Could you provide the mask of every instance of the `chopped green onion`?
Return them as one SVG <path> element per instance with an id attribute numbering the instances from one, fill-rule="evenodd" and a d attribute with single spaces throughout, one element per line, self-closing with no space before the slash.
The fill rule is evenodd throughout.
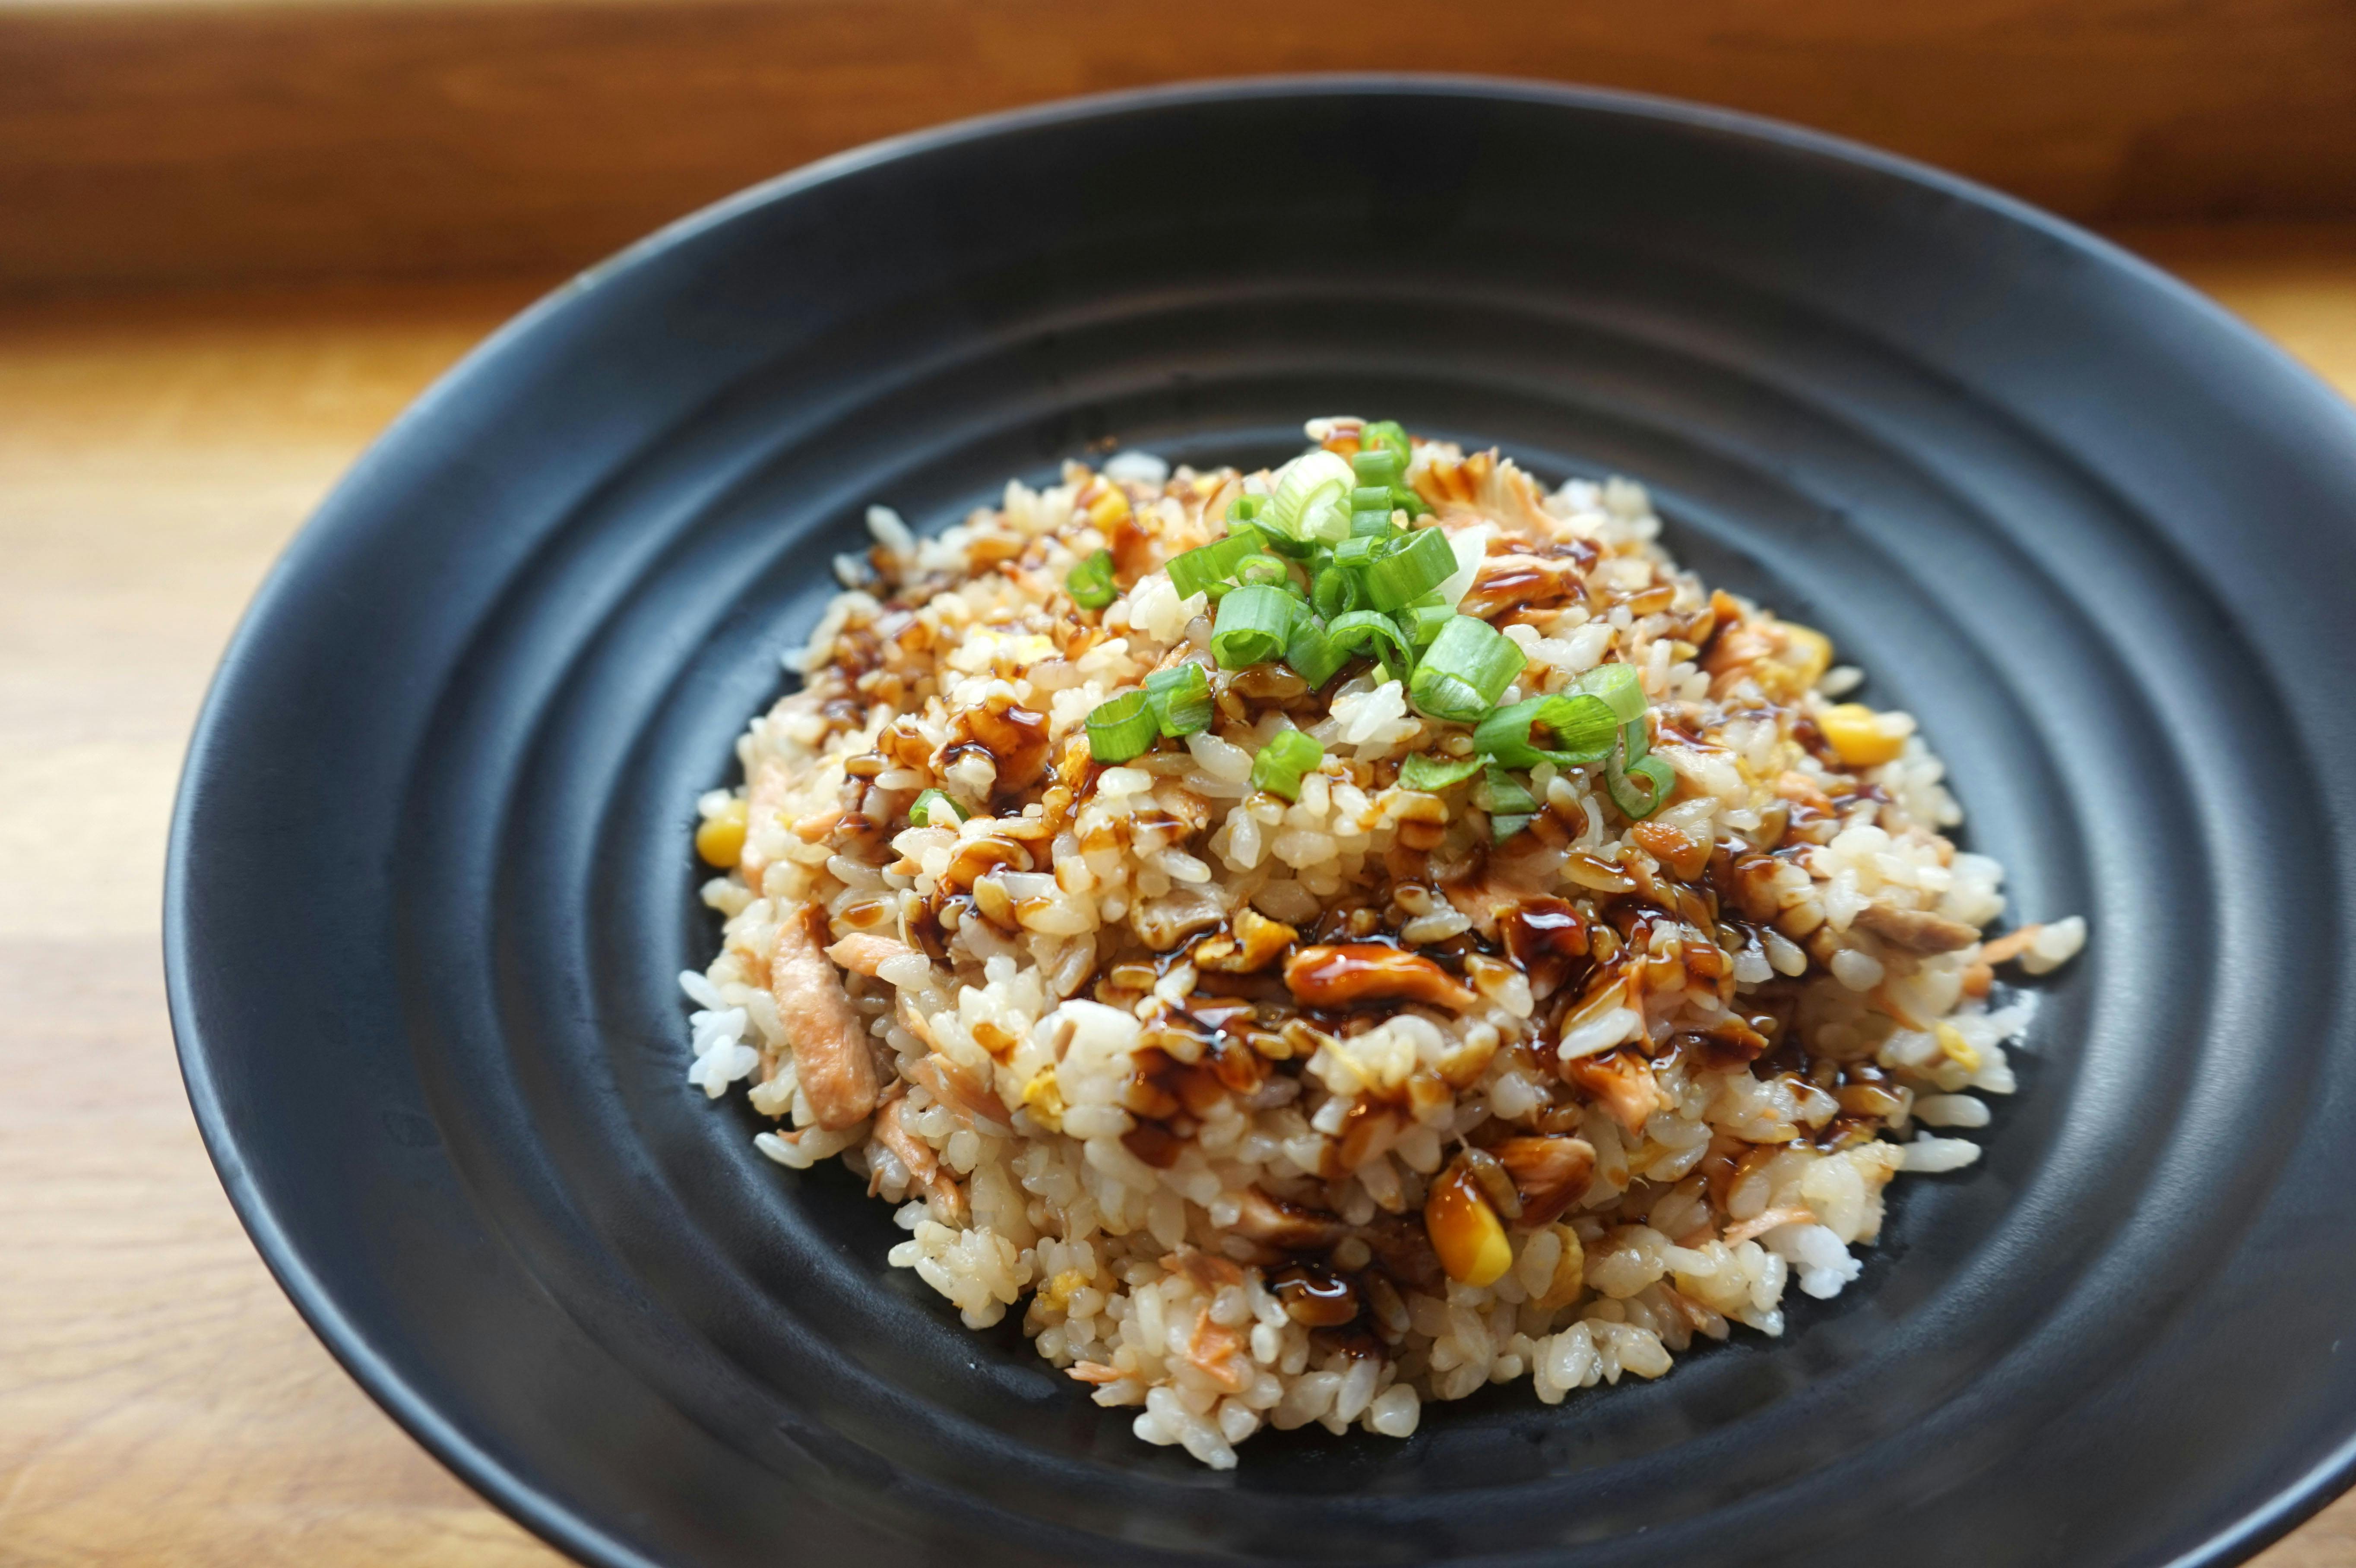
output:
<path id="1" fill-rule="evenodd" d="M 1365 595 L 1360 574 L 1348 567 L 1330 565 L 1316 575 L 1311 596 L 1312 604 L 1319 613 L 1329 619 L 1363 607 Z"/>
<path id="2" fill-rule="evenodd" d="M 1103 702 L 1088 714 L 1084 723 L 1093 760 L 1101 763 L 1121 763 L 1151 750 L 1159 736 L 1159 727 L 1146 691 L 1137 689 L 1123 692 Z"/>
<path id="3" fill-rule="evenodd" d="M 1213 717 L 1213 702 L 1205 672 L 1198 663 L 1186 662 L 1149 674 L 1143 687 L 1162 736 L 1174 738 L 1208 729 Z"/>
<path id="4" fill-rule="evenodd" d="M 1428 647 L 1441 629 L 1455 614 L 1453 608 L 1445 603 L 1422 603 L 1408 606 L 1397 613 L 1396 619 L 1410 643 L 1419 650 Z"/>
<path id="5" fill-rule="evenodd" d="M 1307 453 L 1286 465 L 1280 477 L 1277 490 L 1265 516 L 1267 528 L 1299 542 L 1333 541 L 1348 536 L 1349 524 L 1346 496 L 1356 478 L 1348 463 L 1333 453 L 1319 450 Z"/>
<path id="6" fill-rule="evenodd" d="M 1674 773 L 1663 759 L 1648 755 L 1649 737 L 1646 722 L 1640 716 L 1621 727 L 1620 741 L 1606 764 L 1607 785 L 1616 805 L 1633 820 L 1644 820 L 1666 803 L 1675 784 Z"/>
<path id="7" fill-rule="evenodd" d="M 1238 585 L 1259 583 L 1284 585 L 1291 581 L 1290 570 L 1284 562 L 1274 556 L 1265 553 L 1256 552 L 1245 556 L 1236 562 L 1230 574 Z"/>
<path id="8" fill-rule="evenodd" d="M 1430 753 L 1417 753 L 1405 760 L 1398 775 L 1399 787 L 1432 794 L 1462 782 L 1483 771 L 1484 762 L 1477 755 L 1456 759 L 1445 759 Z"/>
<path id="9" fill-rule="evenodd" d="M 1299 602 L 1282 589 L 1263 582 L 1235 588 L 1220 601 L 1211 640 L 1212 652 L 1220 668 L 1233 670 L 1281 657 L 1290 640 L 1296 617 L 1301 613 Z"/>
<path id="10" fill-rule="evenodd" d="M 1613 711 L 1601 698 L 1585 693 L 1537 697 L 1498 709 L 1481 720 L 1472 738 L 1475 748 L 1507 767 L 1530 769 L 1544 761 L 1561 767 L 1589 765 L 1609 756 L 1619 728 Z M 1551 748 L 1538 746 L 1531 738 L 1533 730 L 1541 726 L 1553 733 L 1556 744 Z"/>
<path id="11" fill-rule="evenodd" d="M 1402 485 L 1394 485 L 1390 491 L 1391 507 L 1395 509 L 1405 510 L 1411 519 L 1422 517 L 1432 509 L 1416 491 Z"/>
<path id="12" fill-rule="evenodd" d="M 1227 522 L 1231 531 L 1237 523 L 1251 523 L 1267 506 L 1268 497 L 1255 493 L 1246 492 L 1238 495 L 1231 500 L 1226 515 Z"/>
<path id="13" fill-rule="evenodd" d="M 1110 549 L 1099 549 L 1078 563 L 1066 573 L 1066 587 L 1075 603 L 1083 608 L 1094 610 L 1103 609 L 1112 603 L 1118 592 L 1114 579 L 1114 562 Z"/>
<path id="14" fill-rule="evenodd" d="M 1614 803 L 1630 819 L 1641 821 L 1652 816 L 1668 798 L 1675 785 L 1674 773 L 1661 758 L 1647 755 L 1622 769 L 1616 753 L 1607 767 L 1607 784 Z"/>
<path id="15" fill-rule="evenodd" d="M 1454 553 L 1446 535 L 1435 527 L 1399 535 L 1387 549 L 1378 549 L 1366 570 L 1368 599 L 1376 608 L 1392 612 L 1408 606 L 1433 590 L 1457 570 Z"/>
<path id="16" fill-rule="evenodd" d="M 1323 624 L 1312 614 L 1298 615 L 1284 652 L 1284 661 L 1312 688 L 1322 688 L 1347 661 L 1347 655 L 1333 644 Z"/>
<path id="17" fill-rule="evenodd" d="M 1330 554 L 1333 566 L 1350 570 L 1359 570 L 1367 566 L 1382 553 L 1383 542 L 1379 537 L 1355 535 L 1336 543 Z"/>
<path id="18" fill-rule="evenodd" d="M 1395 531 L 1392 521 L 1393 509 L 1387 507 L 1378 509 L 1354 510 L 1351 515 L 1351 533 L 1354 538 L 1376 539 L 1387 537 Z"/>
<path id="19" fill-rule="evenodd" d="M 1536 814 L 1538 804 L 1528 789 L 1503 768 L 1491 763 L 1486 769 L 1483 782 L 1474 792 L 1474 802 L 1491 816 L 1493 841 L 1501 843 L 1523 829 Z"/>
<path id="20" fill-rule="evenodd" d="M 1396 421 L 1378 421 L 1365 424 L 1360 433 L 1361 452 L 1382 451 L 1393 453 L 1403 467 L 1411 460 L 1411 446 L 1404 428 Z"/>
<path id="21" fill-rule="evenodd" d="M 928 788 L 920 793 L 911 805 L 908 814 L 912 826 L 922 827 L 954 827 L 970 815 L 948 796 L 937 789 Z"/>
<path id="22" fill-rule="evenodd" d="M 1353 488 L 1349 495 L 1349 506 L 1352 511 L 1376 511 L 1387 517 L 1392 507 L 1389 485 L 1362 485 Z"/>
<path id="23" fill-rule="evenodd" d="M 1646 700 L 1638 673 L 1627 663 L 1601 665 L 1580 675 L 1574 683 L 1575 691 L 1598 698 L 1610 708 L 1617 720 L 1622 724 L 1641 719 L 1646 709 Z M 1644 754 L 1644 746 L 1640 744 L 1633 754 L 1639 757 Z"/>
<path id="24" fill-rule="evenodd" d="M 1364 653 L 1379 660 L 1391 678 L 1401 678 L 1414 665 L 1413 650 L 1395 623 L 1378 612 L 1360 609 L 1334 617 L 1325 631 L 1327 637 L 1342 657 Z"/>
<path id="25" fill-rule="evenodd" d="M 1401 481 L 1408 466 L 1406 459 L 1399 452 L 1387 446 L 1376 446 L 1363 450 L 1349 460 L 1359 486 L 1379 486 L 1385 489 Z M 1377 503 L 1383 506 L 1387 510 L 1388 503 L 1387 495 Z M 1355 500 L 1354 491 L 1354 507 L 1361 504 Z"/>
<path id="26" fill-rule="evenodd" d="M 1519 646 L 1483 620 L 1453 613 L 1437 634 L 1413 674 L 1408 694 L 1418 709 L 1432 718 L 1472 723 L 1485 715 L 1527 662 Z"/>
<path id="27" fill-rule="evenodd" d="M 1253 788 L 1275 793 L 1290 800 L 1298 800 L 1302 776 L 1319 767 L 1323 755 L 1321 744 L 1298 729 L 1281 731 L 1260 749 L 1254 760 L 1250 778 Z"/>
<path id="28" fill-rule="evenodd" d="M 1231 531 L 1222 540 L 1181 553 L 1169 561 L 1167 569 L 1173 589 L 1183 598 L 1189 598 L 1230 580 L 1237 563 L 1260 549 L 1263 539 L 1255 528 L 1231 526 Z"/>

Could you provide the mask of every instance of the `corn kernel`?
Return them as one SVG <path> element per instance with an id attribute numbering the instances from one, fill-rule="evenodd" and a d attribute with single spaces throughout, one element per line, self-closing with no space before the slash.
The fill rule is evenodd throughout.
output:
<path id="1" fill-rule="evenodd" d="M 706 818 L 697 829 L 694 841 L 698 853 L 706 863 L 716 868 L 734 867 L 742 857 L 747 831 L 747 808 L 744 800 L 738 798 L 730 800 L 720 811 Z"/>
<path id="2" fill-rule="evenodd" d="M 1793 671 L 1797 689 L 1804 690 L 1813 687 L 1829 667 L 1832 652 L 1831 641 L 1822 633 L 1805 624 L 1783 621 L 1780 625 L 1783 640 L 1780 661 Z"/>
<path id="3" fill-rule="evenodd" d="M 1051 1132 L 1060 1131 L 1062 1116 L 1066 1107 L 1062 1096 L 1054 1068 L 1050 1066 L 1041 1070 L 1025 1086 L 1021 1096 L 1023 1105 L 1033 1120 Z"/>
<path id="4" fill-rule="evenodd" d="M 1451 1279 L 1476 1287 L 1491 1285 L 1511 1266 L 1513 1254 L 1498 1217 L 1467 1172 L 1460 1168 L 1436 1182 L 1425 1205 L 1425 1227 L 1437 1256 Z"/>
<path id="5" fill-rule="evenodd" d="M 1952 1024 L 1943 1022 L 1936 1026 L 1934 1037 L 1943 1052 L 1952 1061 L 1968 1072 L 1976 1072 L 1983 1063 L 1978 1052 Z"/>
<path id="6" fill-rule="evenodd" d="M 1107 528 L 1131 514 L 1130 504 L 1125 493 L 1116 486 L 1108 485 L 1104 492 L 1089 502 L 1086 509 L 1089 519 L 1100 529 Z"/>
<path id="7" fill-rule="evenodd" d="M 1891 762 L 1902 753 L 1906 736 L 1881 715 L 1863 704 L 1847 703 L 1830 708 L 1818 720 L 1818 726 L 1842 762 L 1852 767 L 1874 766 Z"/>

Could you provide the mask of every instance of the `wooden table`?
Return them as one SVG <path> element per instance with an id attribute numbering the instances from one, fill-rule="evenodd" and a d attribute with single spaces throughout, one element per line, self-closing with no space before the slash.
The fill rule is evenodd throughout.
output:
<path id="1" fill-rule="evenodd" d="M 552 1565 L 555 1556 L 454 1480 L 367 1401 L 298 1321 L 239 1228 L 206 1159 L 182 1093 L 165 1013 L 156 921 L 168 805 L 190 722 L 224 639 L 270 560 L 343 468 L 425 382 L 545 284 L 526 279 L 0 302 L 0 1568 L 91 1563 L 262 1568 L 274 1564 Z M 2149 231 L 2126 237 L 2245 315 L 2342 389 L 2356 394 L 2356 228 Z M 2261 1560 L 2271 1568 L 2356 1568 L 2356 1497 L 2329 1509 Z"/>

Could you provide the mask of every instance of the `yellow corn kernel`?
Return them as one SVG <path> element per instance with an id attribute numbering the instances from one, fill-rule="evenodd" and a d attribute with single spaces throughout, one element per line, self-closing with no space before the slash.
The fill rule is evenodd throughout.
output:
<path id="1" fill-rule="evenodd" d="M 1108 485 L 1103 493 L 1088 503 L 1086 510 L 1088 517 L 1099 529 L 1108 528 L 1122 518 L 1131 515 L 1131 507 L 1126 494 L 1116 486 Z"/>
<path id="2" fill-rule="evenodd" d="M 1814 628 L 1794 622 L 1780 622 L 1783 642 L 1780 661 L 1794 672 L 1797 690 L 1804 690 L 1813 687 L 1829 667 L 1833 647 L 1828 637 Z"/>
<path id="3" fill-rule="evenodd" d="M 1026 1085 L 1022 1093 L 1022 1104 L 1032 1118 L 1052 1133 L 1061 1131 L 1061 1117 L 1067 1107 L 1060 1093 L 1054 1068 L 1050 1066 L 1040 1071 Z"/>
<path id="4" fill-rule="evenodd" d="M 1843 763 L 1853 767 L 1869 767 L 1889 763 L 1902 754 L 1906 736 L 1872 709 L 1863 704 L 1847 703 L 1829 708 L 1817 720 L 1819 728 Z"/>
<path id="5" fill-rule="evenodd" d="M 1072 1296 L 1090 1285 L 1090 1276 L 1076 1269 L 1066 1269 L 1055 1274 L 1037 1293 L 1038 1299 L 1046 1309 L 1059 1312 L 1066 1310 Z"/>
<path id="6" fill-rule="evenodd" d="M 737 798 L 729 801 L 721 810 L 705 819 L 698 827 L 694 840 L 697 852 L 706 863 L 716 868 L 734 867 L 742 857 L 747 828 L 747 808 L 744 799 Z"/>
<path id="7" fill-rule="evenodd" d="M 1934 1038 L 1944 1053 L 1952 1061 L 1968 1072 L 1976 1073 L 1982 1063 L 1979 1054 L 1954 1026 L 1944 1022 L 1936 1025 Z"/>
<path id="8" fill-rule="evenodd" d="M 1459 1168 L 1435 1183 L 1426 1202 L 1424 1215 L 1428 1236 L 1443 1267 L 1451 1279 L 1476 1287 L 1492 1285 L 1512 1265 L 1513 1254 L 1498 1216 L 1477 1188 L 1470 1173 Z"/>

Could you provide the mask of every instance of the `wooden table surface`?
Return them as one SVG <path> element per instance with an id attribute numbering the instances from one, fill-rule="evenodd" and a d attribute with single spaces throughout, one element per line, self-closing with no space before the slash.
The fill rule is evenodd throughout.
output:
<path id="1" fill-rule="evenodd" d="M 272 558 L 353 456 L 434 375 L 539 291 L 546 280 L 495 280 L 0 302 L 0 1566 L 164 1563 L 197 1568 L 346 1564 L 553 1565 L 556 1555 L 479 1500 L 383 1417 L 313 1339 L 264 1270 L 230 1210 L 198 1139 L 173 1058 L 160 973 L 157 913 L 168 805 L 190 722 L 225 638 Z M 2356 228 L 2145 231 L 2124 238 L 2216 295 L 2349 393 L 2356 394 Z M 2356 1568 L 2356 1496 L 2326 1511 L 2260 1560 L 2270 1568 Z"/>

